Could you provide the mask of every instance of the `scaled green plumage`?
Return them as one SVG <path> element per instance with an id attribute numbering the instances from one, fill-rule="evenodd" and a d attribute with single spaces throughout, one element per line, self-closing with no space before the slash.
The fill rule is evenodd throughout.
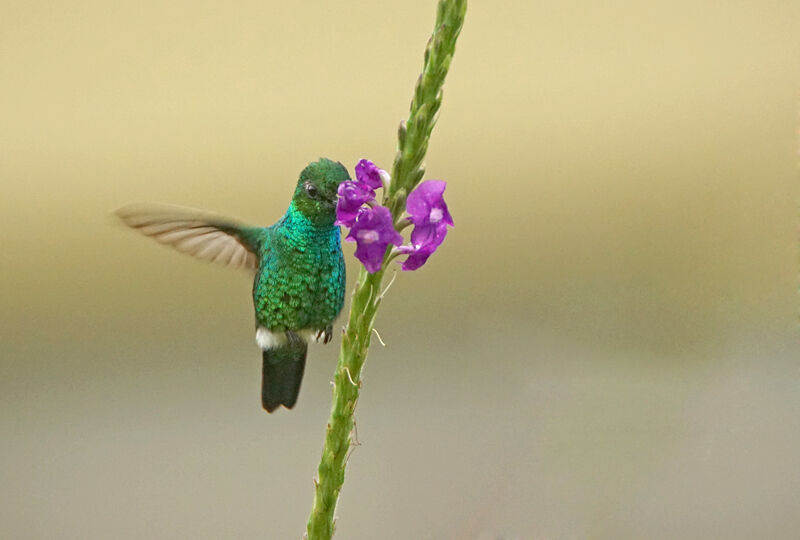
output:
<path id="1" fill-rule="evenodd" d="M 256 339 L 263 352 L 262 404 L 270 413 L 281 404 L 289 408 L 295 404 L 301 383 L 309 339 L 330 341 L 333 322 L 343 307 L 345 287 L 345 266 L 341 248 L 339 227 L 334 224 L 338 185 L 349 178 L 346 168 L 326 158 L 308 165 L 300 174 L 291 203 L 283 217 L 270 227 L 254 227 L 194 210 L 164 206 L 128 206 L 117 211 L 117 215 L 128 225 L 161 242 L 202 259 L 255 270 L 253 297 L 257 332 Z"/>
<path id="2" fill-rule="evenodd" d="M 297 331 L 305 329 L 325 330 L 343 307 L 345 272 L 341 249 L 339 227 L 332 224 L 316 226 L 302 214 L 293 201 L 286 214 L 279 222 L 267 229 L 269 249 L 264 252 L 254 284 L 253 295 L 257 323 L 273 332 Z"/>

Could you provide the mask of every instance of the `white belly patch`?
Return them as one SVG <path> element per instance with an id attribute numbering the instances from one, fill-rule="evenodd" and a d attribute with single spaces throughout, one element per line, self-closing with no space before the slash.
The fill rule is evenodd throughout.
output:
<path id="1" fill-rule="evenodd" d="M 256 331 L 255 341 L 262 350 L 267 350 L 279 347 L 284 345 L 289 341 L 285 332 L 273 332 L 264 327 L 259 326 Z M 311 328 L 298 331 L 296 334 L 306 341 L 308 341 L 314 338 L 315 342 L 318 332 Z"/>

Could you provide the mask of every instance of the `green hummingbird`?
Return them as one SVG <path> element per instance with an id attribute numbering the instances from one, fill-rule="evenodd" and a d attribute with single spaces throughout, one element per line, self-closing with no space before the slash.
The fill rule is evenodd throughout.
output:
<path id="1" fill-rule="evenodd" d="M 252 293 L 255 312 L 255 339 L 262 352 L 262 406 L 270 413 L 281 405 L 291 409 L 296 403 L 303 375 L 309 339 L 329 343 L 332 336 L 332 324 L 343 308 L 345 288 L 345 265 L 341 246 L 339 226 L 335 224 L 338 185 L 350 178 L 346 168 L 340 163 L 324 158 L 310 164 L 301 172 L 289 207 L 283 217 L 269 227 L 254 227 L 192 209 L 162 205 L 126 206 L 115 213 L 125 224 L 158 241 L 201 259 L 247 269 L 255 273 Z"/>

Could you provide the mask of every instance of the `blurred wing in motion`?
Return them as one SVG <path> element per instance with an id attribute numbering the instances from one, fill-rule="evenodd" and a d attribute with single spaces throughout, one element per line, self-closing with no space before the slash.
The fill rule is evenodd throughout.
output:
<path id="1" fill-rule="evenodd" d="M 126 225 L 157 241 L 202 260 L 216 262 L 238 268 L 244 268 L 255 271 L 258 266 L 260 253 L 264 246 L 266 230 L 258 227 L 250 227 L 198 210 L 176 206 L 147 204 L 149 205 L 130 205 L 121 208 L 114 213 Z"/>

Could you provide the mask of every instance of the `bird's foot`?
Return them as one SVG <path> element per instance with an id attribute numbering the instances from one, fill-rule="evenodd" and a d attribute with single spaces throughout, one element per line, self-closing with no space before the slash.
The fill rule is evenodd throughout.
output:
<path id="1" fill-rule="evenodd" d="M 324 345 L 331 341 L 333 332 L 332 325 L 330 325 L 324 329 L 320 329 L 317 333 L 315 338 L 318 343 L 321 339 Z"/>

